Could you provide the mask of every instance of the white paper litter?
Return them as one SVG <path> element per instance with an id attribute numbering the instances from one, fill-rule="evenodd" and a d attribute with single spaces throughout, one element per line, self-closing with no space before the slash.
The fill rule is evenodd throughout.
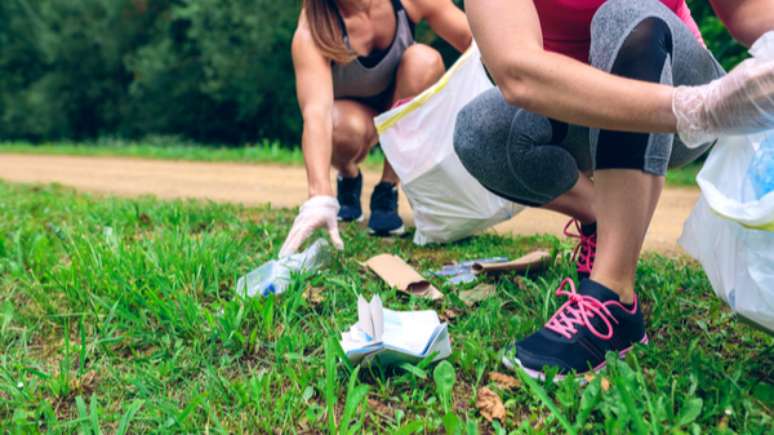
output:
<path id="1" fill-rule="evenodd" d="M 361 295 L 358 299 L 358 322 L 342 334 L 341 345 L 348 358 L 355 364 L 372 362 L 375 358 L 384 365 L 406 362 L 417 362 L 436 352 L 435 361 L 447 358 L 452 352 L 446 323 L 441 323 L 436 312 L 431 310 L 401 312 L 383 308 L 381 299 L 376 295 L 369 303 Z"/>

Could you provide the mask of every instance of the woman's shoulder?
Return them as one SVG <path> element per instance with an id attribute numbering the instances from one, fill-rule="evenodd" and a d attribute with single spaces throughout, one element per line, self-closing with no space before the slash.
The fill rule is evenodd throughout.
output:
<path id="1" fill-rule="evenodd" d="M 304 10 L 302 9 L 300 13 L 295 31 L 293 37 L 293 45 L 300 44 L 305 45 L 310 44 L 314 45 L 314 40 L 311 29 L 310 24 L 307 18 Z"/>
<path id="2" fill-rule="evenodd" d="M 392 0 L 400 3 L 412 22 L 417 23 L 423 20 L 429 13 L 431 11 L 440 4 L 450 0 Z"/>
<path id="3" fill-rule="evenodd" d="M 307 20 L 303 10 L 302 11 L 299 17 L 297 26 L 293 35 L 291 47 L 293 56 L 303 56 L 305 57 L 311 53 L 320 54 L 313 36 L 308 20 Z"/>

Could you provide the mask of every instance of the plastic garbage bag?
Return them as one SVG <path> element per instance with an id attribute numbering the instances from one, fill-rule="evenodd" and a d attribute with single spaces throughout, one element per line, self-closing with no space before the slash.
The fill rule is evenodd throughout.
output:
<path id="1" fill-rule="evenodd" d="M 318 239 L 308 248 L 304 252 L 269 261 L 241 278 L 237 281 L 237 293 L 242 296 L 249 297 L 261 296 L 266 297 L 271 294 L 280 294 L 286 291 L 291 281 L 291 275 L 295 273 L 312 272 L 325 267 L 330 261 L 332 257 L 331 245 L 324 239 Z"/>
<path id="2" fill-rule="evenodd" d="M 408 102 L 375 118 L 382 148 L 401 181 L 403 189 L 412 207 L 416 229 L 414 242 L 420 245 L 449 242 L 465 238 L 510 218 L 524 208 L 487 191 L 463 166 L 453 149 L 453 135 L 457 114 L 471 100 L 493 86 L 482 66 L 479 49 L 473 45 L 449 70 L 436 84 Z"/>
<path id="3" fill-rule="evenodd" d="M 760 148 L 752 158 L 749 168 L 749 176 L 757 199 L 761 199 L 766 195 L 774 190 L 774 133 L 770 133 L 762 143 Z"/>
<path id="4" fill-rule="evenodd" d="M 762 192 L 755 175 L 755 165 L 768 164 L 772 161 L 764 154 L 769 145 L 763 145 L 764 136 L 734 137 L 721 139 L 712 151 L 697 178 L 702 194 L 699 201 L 685 225 L 680 244 L 701 263 L 716 293 L 737 313 L 774 333 L 774 192 L 768 192 L 759 198 L 758 193 Z M 755 57 L 774 59 L 774 33 L 754 45 L 751 51 Z M 768 132 L 768 138 L 773 137 L 774 132 Z M 772 174 L 764 172 L 762 179 Z"/>

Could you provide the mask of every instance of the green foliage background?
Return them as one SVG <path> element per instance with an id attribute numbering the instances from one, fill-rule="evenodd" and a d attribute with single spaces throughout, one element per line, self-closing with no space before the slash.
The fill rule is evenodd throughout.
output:
<path id="1" fill-rule="evenodd" d="M 135 138 L 153 134 L 176 135 L 195 141 L 238 144 L 269 138 L 297 144 L 300 127 L 289 47 L 299 9 L 300 0 L 1 0 L 0 5 L 0 140 L 83 140 L 107 136 Z M 728 68 L 734 65 L 744 54 L 744 50 L 732 41 L 705 1 L 689 0 L 710 47 Z M 454 56 L 453 50 L 420 25 L 418 38 L 439 48 L 449 62 Z"/>

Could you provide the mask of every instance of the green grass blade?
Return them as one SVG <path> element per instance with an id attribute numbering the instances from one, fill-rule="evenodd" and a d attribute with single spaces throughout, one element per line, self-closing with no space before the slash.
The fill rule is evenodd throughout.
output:
<path id="1" fill-rule="evenodd" d="M 530 390 L 537 396 L 550 411 L 563 427 L 567 433 L 576 435 L 577 431 L 570 423 L 566 416 L 560 411 L 556 405 L 548 396 L 547 392 L 533 379 L 521 370 L 517 370 L 518 375 L 525 384 L 529 386 Z"/>
<path id="2" fill-rule="evenodd" d="M 131 403 L 128 409 L 124 414 L 121 419 L 118 427 L 115 435 L 124 435 L 128 434 L 131 422 L 136 414 L 137 414 L 144 404 L 144 401 L 140 400 L 136 400 Z"/>

